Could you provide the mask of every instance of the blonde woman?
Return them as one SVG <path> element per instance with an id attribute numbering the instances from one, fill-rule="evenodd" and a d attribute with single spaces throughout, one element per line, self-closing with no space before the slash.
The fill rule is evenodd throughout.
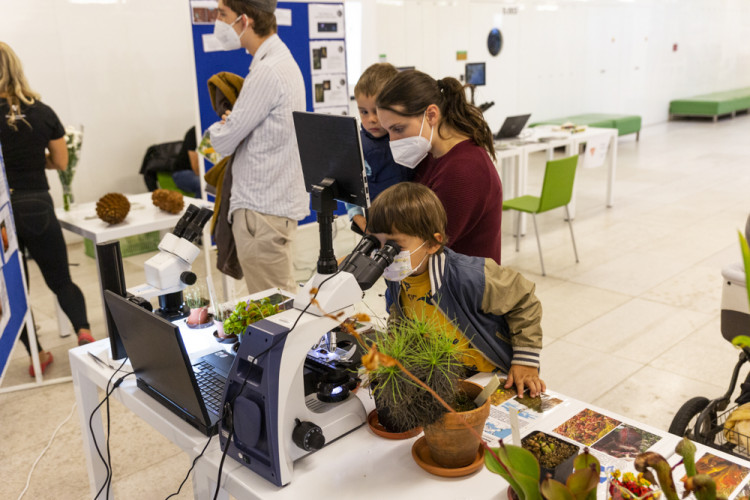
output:
<path id="1" fill-rule="evenodd" d="M 8 44 L 0 42 L 0 140 L 8 182 L 11 192 L 11 202 L 20 251 L 23 256 L 25 249 L 37 263 L 47 285 L 54 293 L 77 333 L 79 346 L 94 341 L 89 326 L 83 294 L 73 282 L 69 273 L 67 252 L 60 225 L 56 218 L 44 169 L 65 170 L 69 161 L 64 136 L 64 128 L 54 111 L 40 100 L 40 96 L 30 88 L 24 75 L 21 62 Z M 52 361 L 52 354 L 39 347 L 41 368 L 43 372 Z M 30 353 L 28 337 L 25 328 L 20 338 Z M 33 366 L 28 371 L 33 376 Z"/>

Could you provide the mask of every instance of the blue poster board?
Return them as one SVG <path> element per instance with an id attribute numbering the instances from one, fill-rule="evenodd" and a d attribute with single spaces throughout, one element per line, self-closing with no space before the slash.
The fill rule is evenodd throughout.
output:
<path id="1" fill-rule="evenodd" d="M 199 128 L 201 137 L 209 127 L 219 119 L 212 107 L 207 85 L 208 79 L 216 73 L 227 71 L 245 77 L 253 57 L 242 49 L 231 51 L 219 51 L 205 52 L 204 47 L 204 35 L 213 35 L 214 27 L 210 11 L 198 13 L 195 9 L 191 9 L 191 18 L 198 96 Z M 323 4 L 301 2 L 278 2 L 277 11 L 282 10 L 291 15 L 290 25 L 278 24 L 278 35 L 290 50 L 302 73 L 305 85 L 307 111 L 311 112 L 315 109 L 313 101 L 313 81 L 311 63 L 309 8 L 310 4 L 321 5 Z M 313 212 L 299 224 L 309 223 L 316 219 Z M 347 213 L 341 202 L 336 213 L 340 215 Z M 212 165 L 204 159 L 207 171 Z M 343 4 L 324 4 L 327 5 L 339 5 L 343 14 Z M 343 43 L 343 33 L 340 39 Z"/>
<path id="2" fill-rule="evenodd" d="M 2 269 L 0 276 L 0 384 L 5 372 L 12 350 L 24 324 L 28 309 L 28 304 L 21 266 L 20 257 L 10 201 L 10 194 L 2 154 L 2 147 L 0 143 L 0 167 L 2 167 L 2 177 L 0 177 L 0 231 L 2 235 L 2 241 L 0 245 L 0 262 Z"/>

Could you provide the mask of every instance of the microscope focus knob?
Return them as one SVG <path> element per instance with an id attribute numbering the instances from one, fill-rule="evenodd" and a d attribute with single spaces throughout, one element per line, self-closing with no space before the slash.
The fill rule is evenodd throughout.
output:
<path id="1" fill-rule="evenodd" d="M 312 422 L 298 420 L 292 434 L 292 440 L 297 446 L 306 451 L 312 451 L 321 449 L 325 444 L 325 438 L 320 427 Z"/>
<path id="2" fill-rule="evenodd" d="M 197 280 L 197 278 L 196 274 L 190 271 L 186 271 L 181 273 L 180 277 L 180 281 L 189 286 L 195 284 Z"/>

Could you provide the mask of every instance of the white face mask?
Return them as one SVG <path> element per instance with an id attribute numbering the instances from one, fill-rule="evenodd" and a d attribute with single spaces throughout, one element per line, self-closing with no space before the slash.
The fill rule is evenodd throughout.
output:
<path id="1" fill-rule="evenodd" d="M 426 241 L 421 245 L 411 252 L 404 250 L 398 253 L 391 264 L 384 269 L 383 276 L 387 281 L 400 281 L 411 275 L 415 270 L 419 268 L 427 257 L 427 255 L 421 260 L 416 269 L 411 267 L 411 255 L 425 245 Z"/>
<path id="2" fill-rule="evenodd" d="M 414 169 L 426 156 L 430 150 L 434 129 L 431 128 L 430 140 L 425 139 L 421 134 L 425 123 L 426 110 L 420 129 L 419 135 L 396 140 L 389 143 L 393 158 L 395 162 L 410 169 Z"/>
<path id="3" fill-rule="evenodd" d="M 243 17 L 239 16 L 231 25 L 219 20 L 216 20 L 214 30 L 214 35 L 225 51 L 234 50 L 241 48 L 241 42 L 240 38 L 245 31 L 238 35 L 232 26 Z"/>

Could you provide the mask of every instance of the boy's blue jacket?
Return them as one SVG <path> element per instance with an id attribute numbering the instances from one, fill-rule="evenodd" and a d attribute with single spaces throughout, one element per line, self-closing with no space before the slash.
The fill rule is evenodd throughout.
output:
<path id="1" fill-rule="evenodd" d="M 462 331 L 476 349 L 480 350 L 489 361 L 507 372 L 512 364 L 539 367 L 539 357 L 542 347 L 541 304 L 534 293 L 535 285 L 514 270 L 499 265 L 491 259 L 466 256 L 445 248 L 440 253 L 430 256 L 428 267 L 433 304 Z M 394 300 L 389 321 L 405 316 L 400 304 L 400 282 L 386 281 L 390 296 Z"/>

